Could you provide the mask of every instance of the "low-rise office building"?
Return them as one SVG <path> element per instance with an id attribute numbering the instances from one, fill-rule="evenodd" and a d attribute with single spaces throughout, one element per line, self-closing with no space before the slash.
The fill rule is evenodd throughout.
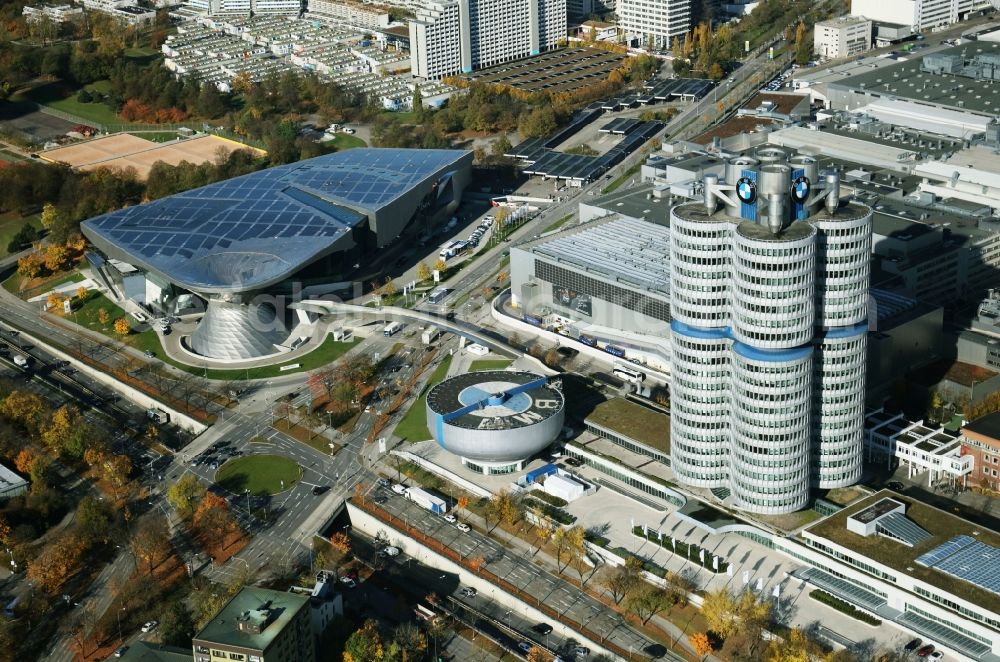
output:
<path id="1" fill-rule="evenodd" d="M 824 59 L 832 59 L 856 56 L 870 49 L 872 44 L 872 21 L 862 16 L 845 16 L 817 22 L 814 27 L 814 53 Z"/>
<path id="2" fill-rule="evenodd" d="M 984 488 L 995 491 L 1000 491 L 1000 413 L 993 413 L 966 424 L 961 430 L 962 454 L 972 458 L 975 468 L 969 477 L 968 485 Z"/>
<path id="3" fill-rule="evenodd" d="M 958 433 L 947 430 L 942 426 L 921 421 L 909 421 L 901 413 L 891 412 L 881 408 L 868 414 L 865 420 L 865 455 L 869 462 L 885 462 L 890 468 L 895 460 L 907 468 L 907 477 L 912 478 L 926 473 L 926 484 L 931 487 L 943 482 L 965 486 L 974 468 L 973 458 L 962 452 L 962 441 Z"/>
<path id="4" fill-rule="evenodd" d="M 249 662 L 315 662 L 316 656 L 309 597 L 296 594 L 253 587 L 243 587 L 193 639 L 194 662 L 230 662 L 234 660 L 245 660 Z"/>

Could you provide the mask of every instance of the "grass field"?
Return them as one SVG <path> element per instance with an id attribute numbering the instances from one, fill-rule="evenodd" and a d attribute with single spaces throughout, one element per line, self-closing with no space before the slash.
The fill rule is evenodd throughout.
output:
<path id="1" fill-rule="evenodd" d="M 301 469 L 295 462 L 285 457 L 274 455 L 251 455 L 227 461 L 218 471 L 215 480 L 219 486 L 235 494 L 242 494 L 248 489 L 252 495 L 260 496 L 276 494 L 288 489 L 301 478 Z"/>
<path id="2" fill-rule="evenodd" d="M 11 100 L 16 101 L 27 100 L 71 114 L 89 122 L 97 124 L 113 124 L 121 121 L 111 109 L 101 102 L 93 103 L 80 103 L 76 97 L 76 91 L 70 86 L 61 82 L 53 82 L 38 86 L 15 95 Z M 85 89 L 101 92 L 109 86 L 108 81 L 99 81 L 90 85 L 85 86 Z"/>
<path id="3" fill-rule="evenodd" d="M 326 143 L 326 144 L 335 146 L 337 150 L 344 150 L 353 148 L 366 147 L 368 143 L 354 135 L 338 133 L 333 140 Z"/>
<path id="4" fill-rule="evenodd" d="M 472 362 L 470 366 L 470 372 L 486 371 L 499 370 L 503 370 L 509 367 L 513 361 L 512 359 L 480 359 Z"/>
<path id="5" fill-rule="evenodd" d="M 126 317 L 126 313 L 118 306 L 104 296 L 94 291 L 89 291 L 87 301 L 68 318 L 80 325 L 107 335 L 120 338 L 113 330 L 114 321 L 122 317 Z M 108 324 L 101 324 L 99 317 L 99 312 L 102 308 L 106 310 L 109 316 Z M 131 317 L 127 317 L 131 323 L 135 323 Z"/>
<path id="6" fill-rule="evenodd" d="M 426 412 L 426 394 L 435 385 L 444 379 L 449 369 L 452 357 L 449 355 L 436 367 L 423 391 L 400 422 L 395 429 L 394 434 L 408 441 L 422 441 L 431 437 L 427 427 Z"/>
<path id="7" fill-rule="evenodd" d="M 41 228 L 40 219 L 40 215 L 37 214 L 22 218 L 15 211 L 0 214 L 0 256 L 4 256 L 8 254 L 7 247 L 14 235 L 27 223 L 31 224 L 37 229 Z M 2 155 L 0 159 L 7 160 Z"/>
<path id="8" fill-rule="evenodd" d="M 32 295 L 40 293 L 45 288 L 51 289 L 68 282 L 80 282 L 85 279 L 83 275 L 78 272 L 75 271 L 53 276 L 48 281 L 41 281 L 33 288 Z M 10 293 L 27 298 L 31 296 L 22 296 L 21 284 L 23 279 L 21 275 L 15 272 L 6 280 L 2 283 L 2 287 Z"/>
<path id="9" fill-rule="evenodd" d="M 587 420 L 607 429 L 625 436 L 662 452 L 669 452 L 670 418 L 664 414 L 622 398 L 613 398 L 597 405 L 587 418 Z"/>
<path id="10" fill-rule="evenodd" d="M 637 173 L 638 173 L 641 167 L 641 164 L 635 164 L 629 168 L 620 176 L 614 180 L 607 186 L 602 189 L 602 193 L 609 193 L 616 190 Z"/>

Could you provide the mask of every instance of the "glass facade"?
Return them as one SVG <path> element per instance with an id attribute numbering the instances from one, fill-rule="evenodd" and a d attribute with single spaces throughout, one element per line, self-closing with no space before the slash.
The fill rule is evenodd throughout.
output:
<path id="1" fill-rule="evenodd" d="M 552 284 L 553 288 L 560 288 L 599 299 L 665 322 L 670 322 L 670 307 L 667 301 L 654 298 L 629 289 L 599 280 L 573 270 L 537 259 L 535 265 L 535 277 Z"/>

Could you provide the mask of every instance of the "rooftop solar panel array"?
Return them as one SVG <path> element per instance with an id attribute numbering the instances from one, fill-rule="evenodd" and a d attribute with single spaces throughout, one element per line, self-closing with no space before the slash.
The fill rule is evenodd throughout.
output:
<path id="1" fill-rule="evenodd" d="M 450 150 L 355 149 L 253 173 L 96 217 L 83 223 L 84 233 L 99 246 L 113 248 L 123 259 L 162 273 L 181 286 L 197 291 L 244 290 L 289 273 L 316 257 L 371 214 L 393 202 L 423 180 L 457 162 L 467 152 Z"/>
<path id="2" fill-rule="evenodd" d="M 1000 548 L 979 541 L 972 537 L 963 535 L 951 539 L 919 557 L 916 562 L 948 574 L 996 594 L 1000 594 Z"/>
<path id="3" fill-rule="evenodd" d="M 648 95 L 659 101 L 664 101 L 672 98 L 687 97 L 698 99 L 703 98 L 717 84 L 712 81 L 697 79 L 686 79 L 680 78 L 664 81 L 647 83 L 645 87 L 649 91 Z"/>

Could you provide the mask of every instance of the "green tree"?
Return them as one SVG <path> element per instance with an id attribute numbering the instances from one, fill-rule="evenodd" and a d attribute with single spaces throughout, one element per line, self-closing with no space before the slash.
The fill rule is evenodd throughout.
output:
<path id="1" fill-rule="evenodd" d="M 721 638 L 726 639 L 738 630 L 740 618 L 737 603 L 726 587 L 724 586 L 705 595 L 703 604 L 701 608 L 701 612 L 710 630 Z"/>
<path id="2" fill-rule="evenodd" d="M 49 230 L 59 222 L 60 214 L 58 207 L 51 203 L 45 203 L 41 212 L 40 221 L 44 229 Z"/>
<path id="3" fill-rule="evenodd" d="M 207 491 L 204 485 L 192 474 L 185 474 L 172 485 L 167 492 L 167 499 L 174 507 L 181 518 L 188 521 L 194 514 L 199 504 L 204 497 Z"/>
<path id="4" fill-rule="evenodd" d="M 384 648 L 374 620 L 367 620 L 362 626 L 348 637 L 344 645 L 343 662 L 381 662 L 384 658 Z"/>
<path id="5" fill-rule="evenodd" d="M 800 65 L 804 65 L 808 63 L 812 55 L 812 43 L 809 37 L 807 28 L 804 21 L 800 21 L 796 29 L 794 49 L 795 55 L 795 62 Z"/>
<path id="6" fill-rule="evenodd" d="M 224 99 L 214 84 L 210 83 L 206 83 L 201 86 L 197 104 L 197 111 L 200 116 L 212 119 L 219 117 L 225 113 L 226 107 Z"/>
<path id="7" fill-rule="evenodd" d="M 626 609 L 635 615 L 645 624 L 655 615 L 676 605 L 676 596 L 666 589 L 646 583 L 642 588 L 630 596 L 626 602 Z"/>
<path id="8" fill-rule="evenodd" d="M 504 154 L 509 153 L 512 148 L 511 142 L 506 134 L 505 133 L 491 143 L 491 154 L 495 157 L 502 157 Z"/>
<path id="9" fill-rule="evenodd" d="M 80 502 L 76 511 L 76 524 L 77 532 L 83 541 L 89 545 L 97 543 L 105 544 L 113 538 L 118 530 L 115 514 L 108 502 L 91 496 L 85 496 Z"/>
<path id="10" fill-rule="evenodd" d="M 164 644 L 184 648 L 190 648 L 192 639 L 195 633 L 195 625 L 192 612 L 182 600 L 178 599 L 171 603 L 163 614 L 160 629 L 160 635 Z"/>

